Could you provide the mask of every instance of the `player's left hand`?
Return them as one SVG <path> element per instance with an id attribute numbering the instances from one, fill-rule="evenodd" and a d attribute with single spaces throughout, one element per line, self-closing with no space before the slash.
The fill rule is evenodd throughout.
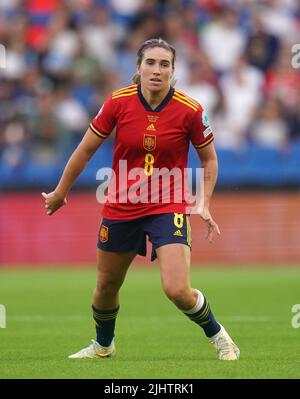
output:
<path id="1" fill-rule="evenodd" d="M 210 240 L 208 241 L 211 242 L 212 242 L 216 234 L 221 235 L 220 230 L 217 224 L 213 219 L 208 209 L 206 207 L 198 212 L 203 221 L 206 223 L 207 227 L 207 234 L 206 239 Z"/>
<path id="2" fill-rule="evenodd" d="M 47 214 L 48 215 L 50 216 L 51 215 L 55 212 L 62 206 L 66 204 L 67 202 L 66 198 L 61 198 L 61 197 L 57 195 L 55 191 L 49 193 L 48 194 L 44 192 L 41 194 L 42 196 L 45 200 L 45 208 L 48 209 Z"/>

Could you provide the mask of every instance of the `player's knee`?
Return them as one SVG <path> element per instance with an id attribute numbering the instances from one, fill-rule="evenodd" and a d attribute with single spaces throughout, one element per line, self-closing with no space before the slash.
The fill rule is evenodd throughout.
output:
<path id="1" fill-rule="evenodd" d="M 116 295 L 116 294 L 119 290 L 120 286 L 119 281 L 115 280 L 109 280 L 107 281 L 97 281 L 97 284 L 95 290 L 95 294 L 99 296 L 111 296 Z"/>
<path id="2" fill-rule="evenodd" d="M 177 305 L 179 305 L 183 303 L 185 303 L 187 295 L 188 295 L 188 291 L 187 287 L 182 286 L 166 285 L 164 287 L 164 291 L 166 295 L 171 301 Z"/>

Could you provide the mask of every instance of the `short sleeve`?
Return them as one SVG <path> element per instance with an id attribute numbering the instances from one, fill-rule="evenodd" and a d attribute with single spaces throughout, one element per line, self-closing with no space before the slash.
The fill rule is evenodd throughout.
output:
<path id="1" fill-rule="evenodd" d="M 214 140 L 213 132 L 210 126 L 208 118 L 205 112 L 200 105 L 197 110 L 194 114 L 191 124 L 190 139 L 195 148 L 199 149 L 206 146 Z"/>
<path id="2" fill-rule="evenodd" d="M 110 97 L 102 106 L 99 111 L 97 115 L 94 117 L 89 126 L 93 132 L 101 138 L 106 139 L 110 134 L 115 126 L 116 122 L 116 102 Z"/>

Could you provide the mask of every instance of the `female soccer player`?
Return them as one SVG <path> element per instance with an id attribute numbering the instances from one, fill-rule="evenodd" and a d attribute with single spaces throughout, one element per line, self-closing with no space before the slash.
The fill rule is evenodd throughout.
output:
<path id="1" fill-rule="evenodd" d="M 152 242 L 152 260 L 157 256 L 163 289 L 168 298 L 189 318 L 203 328 L 205 334 L 216 349 L 220 360 L 235 360 L 239 358 L 239 350 L 222 325 L 217 322 L 203 293 L 190 287 L 190 229 L 189 220 L 190 204 L 186 197 L 178 198 L 186 191 L 177 183 L 184 182 L 184 170 L 187 166 L 189 141 L 196 147 L 204 172 L 204 202 L 198 212 L 207 227 L 209 241 L 213 240 L 215 234 L 220 234 L 218 226 L 210 214 L 209 205 L 217 177 L 217 158 L 213 143 L 213 135 L 206 116 L 200 104 L 172 86 L 176 54 L 174 48 L 161 39 L 152 39 L 143 43 L 137 54 L 137 74 L 134 78 L 135 84 L 115 91 L 105 103 L 92 121 L 81 142 L 70 158 L 55 190 L 49 194 L 43 193 L 47 214 L 51 215 L 67 202 L 66 197 L 74 182 L 83 170 L 90 159 L 116 126 L 116 133 L 113 162 L 114 180 L 115 185 L 104 206 L 98 241 L 97 272 L 97 281 L 93 296 L 92 310 L 96 326 L 96 340 L 89 346 L 68 357 L 79 358 L 109 357 L 115 354 L 114 334 L 116 318 L 119 310 L 119 291 L 131 263 L 137 254 L 146 255 L 146 236 Z M 164 178 L 168 172 L 170 178 L 168 183 L 159 181 L 160 177 Z M 132 176 L 139 177 L 138 184 Z"/>

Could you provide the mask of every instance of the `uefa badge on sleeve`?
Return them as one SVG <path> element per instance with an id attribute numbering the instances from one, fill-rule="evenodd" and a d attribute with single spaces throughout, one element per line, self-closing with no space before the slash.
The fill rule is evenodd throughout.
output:
<path id="1" fill-rule="evenodd" d="M 207 115 L 205 111 L 203 111 L 202 114 L 202 122 L 205 127 L 208 127 L 209 125 L 209 120 Z"/>

